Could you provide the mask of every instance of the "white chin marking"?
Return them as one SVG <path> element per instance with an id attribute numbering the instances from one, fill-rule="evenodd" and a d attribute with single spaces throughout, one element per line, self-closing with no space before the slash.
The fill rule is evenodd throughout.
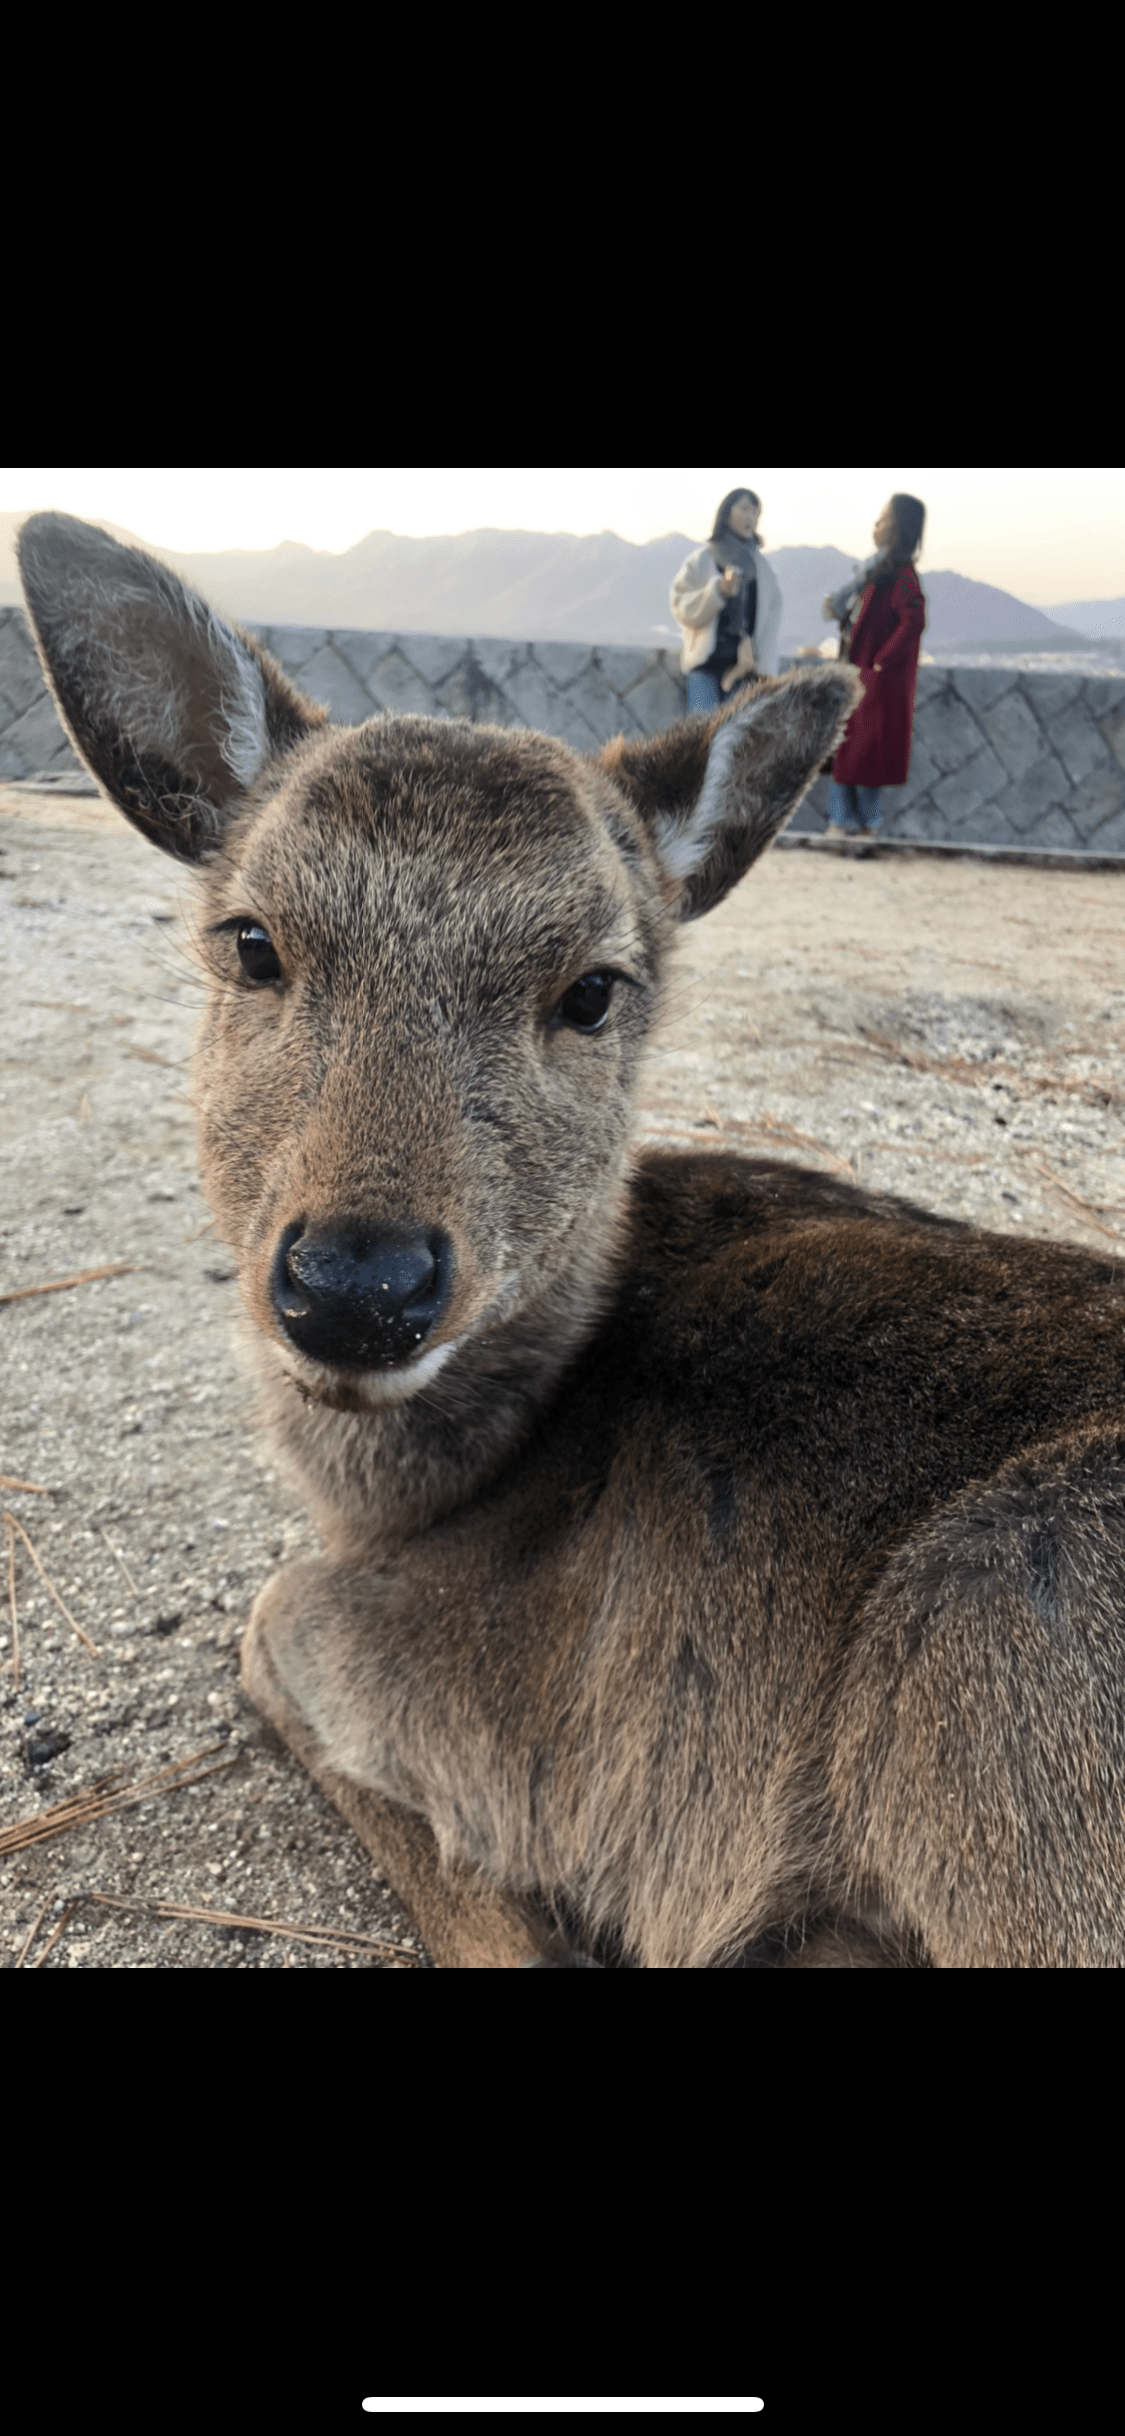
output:
<path id="1" fill-rule="evenodd" d="M 429 1384 L 465 1340 L 459 1337 L 427 1352 L 405 1369 L 394 1371 L 369 1370 L 349 1374 L 345 1383 L 339 1373 L 324 1366 L 303 1363 L 289 1372 L 312 1401 L 332 1406 L 342 1387 L 344 1391 L 344 1409 L 360 1407 L 376 1410 L 405 1402 Z"/>
<path id="2" fill-rule="evenodd" d="M 459 1347 L 462 1339 L 449 1341 L 425 1353 L 406 1370 L 397 1374 L 377 1373 L 364 1379 L 364 1391 L 373 1401 L 393 1403 L 406 1400 L 419 1389 L 429 1384 Z"/>

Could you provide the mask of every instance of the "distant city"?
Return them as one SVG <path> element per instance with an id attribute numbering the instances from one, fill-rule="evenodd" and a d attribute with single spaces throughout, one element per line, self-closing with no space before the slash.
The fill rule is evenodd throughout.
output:
<path id="1" fill-rule="evenodd" d="M 411 538 L 376 530 L 339 555 L 286 541 L 273 550 L 178 554 L 145 540 L 141 545 L 176 568 L 225 614 L 253 624 L 380 631 L 677 648 L 680 639 L 668 606 L 669 584 L 695 540 L 675 533 L 637 545 L 608 531 L 588 537 L 484 528 L 450 537 Z M 1044 611 L 950 570 L 931 572 L 923 563 L 918 570 L 929 609 L 922 651 L 931 657 L 1025 655 L 1096 657 L 1112 667 L 1125 664 L 1125 598 L 1059 603 Z M 853 559 L 833 547 L 783 547 L 766 552 L 784 597 L 780 644 L 783 655 L 823 645 L 834 632 L 821 616 L 822 599 L 851 573 Z M 0 513 L 0 607 L 21 604 L 13 542 L 21 517 Z M 138 541 L 137 536 L 107 525 L 123 541 Z"/>

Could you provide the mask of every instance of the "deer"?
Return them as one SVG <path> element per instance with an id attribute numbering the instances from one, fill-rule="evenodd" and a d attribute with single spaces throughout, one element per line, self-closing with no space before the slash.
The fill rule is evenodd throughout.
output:
<path id="1" fill-rule="evenodd" d="M 261 646 L 153 558 L 70 516 L 45 512 L 22 525 L 19 568 L 43 670 L 69 738 L 111 804 L 198 880 L 198 951 L 208 991 L 194 1070 L 202 1184 L 237 1267 L 263 1422 L 317 1533 L 318 1554 L 278 1570 L 253 1600 L 240 1659 L 247 1696 L 337 1807 L 442 1968 L 1120 1967 L 1125 1960 L 1125 1282 L 1114 1256 L 985 1230 L 788 1160 L 638 1144 L 638 1063 L 665 1006 L 675 938 L 737 886 L 783 828 L 843 733 L 860 681 L 840 662 L 762 680 L 720 710 L 584 755 L 545 735 L 452 719 L 394 716 L 335 726 Z"/>

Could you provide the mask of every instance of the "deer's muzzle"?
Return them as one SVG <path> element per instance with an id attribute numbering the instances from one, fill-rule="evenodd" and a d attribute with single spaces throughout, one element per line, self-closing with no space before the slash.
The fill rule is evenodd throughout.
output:
<path id="1" fill-rule="evenodd" d="M 300 1219 L 285 1230 L 275 1256 L 271 1280 L 272 1303 L 289 1340 L 309 1358 L 345 1369 L 385 1369 L 406 1364 L 419 1350 L 450 1300 L 455 1263 L 452 1243 L 442 1230 L 407 1227 L 375 1230 L 353 1221 L 313 1226 Z"/>

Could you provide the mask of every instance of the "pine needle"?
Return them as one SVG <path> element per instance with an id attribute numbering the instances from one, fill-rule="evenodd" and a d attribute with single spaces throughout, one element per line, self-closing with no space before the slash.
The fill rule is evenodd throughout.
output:
<path id="1" fill-rule="evenodd" d="M 13 1640 L 13 1661 L 14 1689 L 18 1691 L 20 1657 L 18 1619 L 15 1586 L 15 1536 L 11 1517 L 5 1513 L 4 1518 L 7 1533 L 9 1566 L 9 1594 Z"/>
<path id="2" fill-rule="evenodd" d="M 288 1937 L 303 1942 L 347 1952 L 375 1952 L 397 1956 L 417 1966 L 420 1960 L 416 1952 L 387 1939 L 368 1937 L 358 1932 L 335 1932 L 284 1921 L 274 1921 L 256 1916 L 222 1912 L 205 1907 L 144 1900 L 131 1901 L 94 1892 L 83 1899 L 90 1903 L 100 1903 L 119 1910 L 141 1910 L 158 1917 L 198 1921 L 214 1925 Z"/>
<path id="3" fill-rule="evenodd" d="M 43 1919 L 50 1906 L 53 1896 L 47 1895 L 30 1929 L 16 1961 L 15 1969 L 22 1967 Z"/>
<path id="4" fill-rule="evenodd" d="M 131 1263 L 110 1264 L 93 1268 L 53 1281 L 0 1293 L 0 1305 L 9 1304 L 21 1299 L 69 1288 L 83 1282 L 134 1271 L 141 1264 Z"/>
<path id="5" fill-rule="evenodd" d="M 165 1793 L 229 1770 L 237 1763 L 238 1752 L 213 1767 L 197 1767 L 197 1762 L 226 1747 L 219 1743 L 158 1771 L 130 1786 L 112 1783 L 122 1770 L 113 1768 L 87 1788 L 34 1815 L 0 1830 L 0 1858 L 16 1851 Z M 196 1767 L 195 1775 L 183 1773 Z"/>
<path id="6" fill-rule="evenodd" d="M 113 1546 L 102 1526 L 96 1523 L 95 1528 L 99 1531 L 111 1555 L 119 1566 L 128 1582 L 133 1596 L 139 1599 L 141 1594 L 137 1585 L 122 1555 Z"/>
<path id="7" fill-rule="evenodd" d="M 59 1592 L 48 1576 L 22 1523 L 15 1517 L 5 1512 L 4 1520 L 18 1530 L 26 1545 L 39 1574 L 74 1631 L 90 1652 L 98 1659 L 103 1654 L 85 1633 L 71 1614 Z"/>
<path id="8" fill-rule="evenodd" d="M 42 1967 L 55 1944 L 61 1936 L 70 1919 L 78 1908 L 81 1898 L 76 1898 L 67 1906 L 55 1928 L 32 1968 Z"/>
<path id="9" fill-rule="evenodd" d="M 1119 1245 L 1122 1239 L 1119 1230 L 1105 1225 L 1091 1204 L 1075 1193 L 1051 1168 L 1045 1160 L 1035 1157 L 1032 1162 L 1057 1192 L 1064 1196 L 1082 1215 L 1086 1224 L 1106 1235 Z"/>

